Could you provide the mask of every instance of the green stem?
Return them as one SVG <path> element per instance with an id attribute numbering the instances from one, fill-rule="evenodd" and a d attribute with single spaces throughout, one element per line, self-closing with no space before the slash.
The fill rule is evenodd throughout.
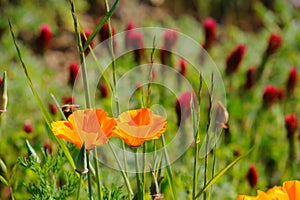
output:
<path id="1" fill-rule="evenodd" d="M 98 160 L 97 161 L 98 156 L 96 148 L 96 145 L 94 148 L 94 162 L 96 173 L 97 187 L 98 199 L 103 200 L 103 197 L 102 186 L 100 172 L 100 168 Z"/>
<path id="2" fill-rule="evenodd" d="M 80 174 L 79 178 L 79 182 L 77 192 L 76 200 L 79 200 L 80 198 L 81 182 L 82 180 L 82 175 Z"/>
<path id="3" fill-rule="evenodd" d="M 138 192 L 138 198 L 139 200 L 143 200 L 144 198 L 143 199 L 144 194 L 143 196 L 143 191 L 141 189 L 141 185 L 143 184 L 140 179 L 139 173 L 139 169 L 138 156 L 138 149 L 136 149 L 135 152 L 135 159 L 136 175 L 137 188 Z"/>
<path id="4" fill-rule="evenodd" d="M 175 192 L 174 182 L 173 181 L 172 170 L 170 164 L 169 158 L 166 147 L 165 141 L 164 134 L 162 134 L 161 139 L 163 147 L 163 151 L 166 163 L 167 172 L 168 178 L 168 182 L 171 189 L 172 194 L 173 198 L 173 199 L 177 200 L 177 196 Z"/>
<path id="5" fill-rule="evenodd" d="M 115 158 L 117 162 L 119 169 L 120 170 L 126 186 L 129 193 L 129 198 L 130 200 L 132 195 L 133 197 L 133 191 L 132 189 L 129 181 L 127 175 L 122 168 L 121 164 L 113 148 L 111 145 L 110 141 L 108 141 L 108 144 L 111 150 L 112 151 Z"/>
<path id="6" fill-rule="evenodd" d="M 89 155 L 89 151 L 87 151 L 87 161 L 88 175 L 88 185 L 89 199 L 91 200 L 93 199 L 92 196 L 93 198 L 92 193 L 92 186 L 91 177 L 90 168 Z"/>
<path id="7" fill-rule="evenodd" d="M 198 159 L 199 145 L 198 139 L 196 139 L 195 142 L 194 157 L 193 175 L 193 186 L 192 199 L 195 200 L 196 191 L 197 187 L 197 182 L 198 178 L 197 174 L 198 162 L 197 163 Z"/>

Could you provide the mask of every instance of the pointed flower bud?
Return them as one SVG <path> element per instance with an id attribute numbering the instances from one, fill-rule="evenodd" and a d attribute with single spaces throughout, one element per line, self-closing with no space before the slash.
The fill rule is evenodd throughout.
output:
<path id="1" fill-rule="evenodd" d="M 250 165 L 250 167 L 246 176 L 247 179 L 250 186 L 253 188 L 257 185 L 258 179 L 258 175 L 257 170 L 254 164 Z"/>
<path id="2" fill-rule="evenodd" d="M 245 89 L 250 90 L 256 83 L 256 73 L 257 69 L 256 67 L 252 67 L 248 69 L 246 75 L 246 81 L 244 87 Z"/>
<path id="3" fill-rule="evenodd" d="M 6 71 L 5 73 L 4 71 L 3 76 L 1 80 L 0 87 L 0 114 L 7 111 L 6 110 L 8 100 L 7 91 L 6 76 Z"/>
<path id="4" fill-rule="evenodd" d="M 55 115 L 57 113 L 58 109 L 56 105 L 52 102 L 50 102 L 49 105 L 49 109 L 52 115 Z"/>
<path id="5" fill-rule="evenodd" d="M 287 114 L 285 117 L 285 127 L 287 131 L 287 137 L 288 139 L 292 139 L 294 136 L 298 128 L 298 123 L 296 117 L 294 113 L 290 114 Z"/>
<path id="6" fill-rule="evenodd" d="M 264 88 L 263 99 L 263 103 L 264 107 L 268 108 L 269 107 L 273 105 L 275 103 L 276 103 L 278 96 L 278 91 L 276 87 L 272 85 L 269 85 Z"/>
<path id="7" fill-rule="evenodd" d="M 37 39 L 38 45 L 38 46 L 44 50 L 49 49 L 51 45 L 52 36 L 52 32 L 50 26 L 47 24 L 42 24 L 39 29 L 39 34 Z"/>
<path id="8" fill-rule="evenodd" d="M 109 89 L 106 83 L 104 83 L 104 82 L 100 84 L 99 89 L 101 98 L 106 98 L 109 94 Z"/>
<path id="9" fill-rule="evenodd" d="M 76 172 L 77 172 L 82 175 L 83 174 L 84 174 L 88 173 L 87 162 L 87 157 L 86 153 L 85 142 L 84 142 L 79 153 L 76 164 Z"/>
<path id="10" fill-rule="evenodd" d="M 77 62 L 72 62 L 69 66 L 69 83 L 71 87 L 74 85 L 77 75 L 78 76 L 80 69 L 80 64 Z"/>
<path id="11" fill-rule="evenodd" d="M 51 144 L 49 140 L 48 140 L 44 142 L 43 147 L 45 152 L 49 154 L 52 154 L 52 148 Z"/>
<path id="12" fill-rule="evenodd" d="M 226 74 L 228 75 L 232 74 L 238 70 L 241 62 L 246 52 L 246 46 L 243 44 L 239 45 L 230 53 L 231 54 L 227 57 L 226 62 Z"/>
<path id="13" fill-rule="evenodd" d="M 266 50 L 266 56 L 269 56 L 275 53 L 281 45 L 282 41 L 282 39 L 281 35 L 274 33 L 272 33 L 269 38 L 268 46 Z"/>
<path id="14" fill-rule="evenodd" d="M 63 104 L 74 104 L 75 102 L 75 98 L 72 96 L 65 96 L 62 98 Z"/>
<path id="15" fill-rule="evenodd" d="M 102 27 L 99 32 L 100 34 L 100 38 L 99 38 L 101 42 L 109 38 L 109 31 L 108 24 L 106 21 Z M 111 25 L 112 36 L 116 35 L 115 34 L 115 28 L 112 26 Z"/>
<path id="16" fill-rule="evenodd" d="M 144 44 L 143 35 L 139 32 L 135 31 L 131 31 L 129 35 L 128 42 L 128 46 L 129 48 L 134 50 L 134 58 L 136 63 L 140 63 L 142 59 L 144 56 Z"/>
<path id="17" fill-rule="evenodd" d="M 292 67 L 289 72 L 289 74 L 286 84 L 286 89 L 287 93 L 289 96 L 293 94 L 294 91 L 298 81 L 298 73 L 296 68 L 294 67 Z"/>
<path id="18" fill-rule="evenodd" d="M 203 47 L 206 49 L 210 48 L 215 42 L 216 40 L 216 21 L 212 18 L 208 18 L 204 21 L 203 26 L 203 27 L 205 35 L 205 41 Z"/>

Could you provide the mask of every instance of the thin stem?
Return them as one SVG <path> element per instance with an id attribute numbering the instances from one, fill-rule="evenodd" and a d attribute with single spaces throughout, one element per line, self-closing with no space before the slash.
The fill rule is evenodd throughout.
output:
<path id="1" fill-rule="evenodd" d="M 199 115 L 197 127 L 196 126 L 196 122 L 194 110 L 194 102 L 192 102 L 193 98 L 191 98 L 191 103 L 190 105 L 192 113 L 192 116 L 194 135 L 195 146 L 194 151 L 194 158 L 193 177 L 193 189 L 192 196 L 193 200 L 195 199 L 196 192 L 197 188 L 198 176 L 197 170 L 198 166 L 199 145 L 200 140 L 199 136 L 200 130 L 200 110 L 201 100 L 202 82 L 202 76 L 201 73 L 199 78 L 200 80 L 198 94 L 198 111 Z"/>
<path id="2" fill-rule="evenodd" d="M 135 159 L 136 175 L 136 179 L 138 194 L 138 199 L 140 200 L 144 199 L 143 196 L 143 191 L 141 189 L 141 184 L 143 184 L 140 179 L 139 173 L 139 169 L 138 156 L 138 149 L 136 149 L 135 152 Z"/>
<path id="3" fill-rule="evenodd" d="M 170 164 L 169 158 L 166 147 L 165 141 L 164 134 L 162 134 L 161 139 L 163 147 L 163 151 L 166 163 L 167 170 L 168 180 L 169 185 L 171 188 L 173 199 L 177 200 L 177 196 L 175 192 L 175 189 L 173 181 L 172 170 Z"/>
<path id="4" fill-rule="evenodd" d="M 92 193 L 92 188 L 91 175 L 90 170 L 89 155 L 89 151 L 87 151 L 87 167 L 89 171 L 88 172 L 88 184 L 89 198 L 91 200 L 93 199 L 92 196 L 93 198 Z"/>
<path id="5" fill-rule="evenodd" d="M 103 200 L 102 184 L 101 181 L 100 168 L 99 163 L 97 159 L 98 158 L 98 154 L 96 149 L 96 145 L 94 148 L 94 162 L 96 173 L 97 187 L 98 199 Z"/>
<path id="6" fill-rule="evenodd" d="M 211 80 L 211 85 L 209 99 L 209 104 L 207 116 L 208 120 L 207 122 L 206 133 L 205 150 L 205 155 L 204 172 L 204 181 L 203 185 L 205 186 L 207 182 L 207 177 L 208 159 L 208 153 L 209 135 L 209 127 L 211 122 L 211 118 L 212 100 L 212 94 L 214 86 L 213 75 L 212 73 Z M 206 200 L 206 192 L 204 192 L 203 197 L 204 200 Z"/>
<path id="7" fill-rule="evenodd" d="M 108 141 L 108 144 L 111 150 L 112 151 L 115 158 L 117 162 L 119 169 L 120 170 L 126 186 L 129 193 L 129 197 L 130 199 L 132 195 L 133 197 L 133 191 L 132 189 L 129 181 L 127 175 L 122 168 L 121 164 L 113 148 L 111 145 L 110 141 Z"/>
<path id="8" fill-rule="evenodd" d="M 77 192 L 76 200 L 79 200 L 80 198 L 81 182 L 82 180 L 82 175 L 80 174 L 79 178 L 79 182 Z"/>

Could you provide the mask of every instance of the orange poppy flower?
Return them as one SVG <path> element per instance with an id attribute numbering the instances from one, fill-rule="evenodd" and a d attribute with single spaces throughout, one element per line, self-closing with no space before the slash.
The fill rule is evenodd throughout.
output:
<path id="1" fill-rule="evenodd" d="M 115 135 L 119 137 L 124 141 L 131 147 L 137 147 L 144 143 L 144 141 L 149 140 L 158 139 L 166 129 L 166 119 L 158 115 L 155 115 L 150 109 L 146 108 L 142 108 L 137 110 L 132 110 L 125 112 L 121 113 L 116 121 L 117 125 L 115 131 L 114 130 Z"/>
<path id="2" fill-rule="evenodd" d="M 85 142 L 87 150 L 91 150 L 96 146 L 100 146 L 106 144 L 114 129 L 116 124 L 115 119 L 107 117 L 107 113 L 100 109 L 87 109 L 85 110 L 79 110 L 75 111 L 68 117 L 68 121 L 60 121 L 52 122 L 51 126 L 54 134 L 58 137 L 66 140 L 73 143 L 80 149 L 82 146 L 83 142 Z"/>
<path id="3" fill-rule="evenodd" d="M 238 200 L 269 200 L 273 199 L 288 200 L 296 200 L 300 198 L 300 181 L 295 181 L 297 180 L 293 181 L 288 181 L 284 182 L 283 187 L 279 186 L 275 186 L 267 191 L 266 193 L 261 191 L 258 191 L 258 195 L 256 196 L 252 196 L 240 195 L 238 198 Z"/>

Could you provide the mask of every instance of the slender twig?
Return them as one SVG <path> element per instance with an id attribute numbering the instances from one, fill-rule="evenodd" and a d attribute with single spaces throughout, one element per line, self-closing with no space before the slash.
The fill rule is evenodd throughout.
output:
<path id="1" fill-rule="evenodd" d="M 81 199 L 80 198 L 81 182 L 82 180 L 82 176 L 80 173 L 78 186 L 76 199 L 77 200 Z"/>
<path id="2" fill-rule="evenodd" d="M 208 159 L 208 153 L 209 135 L 209 129 L 211 121 L 211 117 L 212 101 L 212 94 L 214 86 L 214 77 L 212 72 L 211 79 L 211 86 L 209 94 L 209 104 L 207 116 L 208 120 L 207 122 L 206 133 L 205 150 L 205 155 L 204 172 L 204 186 L 206 185 L 207 181 L 207 177 Z M 203 199 L 206 200 L 206 192 L 204 192 Z"/>
<path id="3" fill-rule="evenodd" d="M 200 127 L 200 111 L 201 101 L 202 81 L 202 75 L 200 74 L 199 80 L 200 78 L 199 88 L 197 96 L 198 96 L 198 115 L 199 113 L 198 119 L 198 123 L 196 126 L 196 122 L 194 110 L 194 105 L 193 98 L 191 98 L 191 102 L 190 105 L 191 109 L 194 134 L 194 140 L 195 144 L 194 153 L 194 158 L 193 177 L 193 186 L 192 199 L 194 200 L 195 198 L 197 187 L 198 178 L 197 174 L 198 168 L 198 163 L 199 147 L 199 143 L 200 137 L 199 139 Z"/>
<path id="4" fill-rule="evenodd" d="M 132 195 L 133 197 L 133 191 L 132 189 L 129 181 L 127 175 L 122 167 L 120 162 L 112 146 L 111 145 L 110 141 L 108 141 L 108 144 L 110 148 L 113 153 L 115 159 L 116 159 L 119 169 L 120 170 L 126 186 L 129 193 L 129 199 Z"/>
<path id="5" fill-rule="evenodd" d="M 88 174 L 88 186 L 89 196 L 89 200 L 92 200 L 93 199 L 92 192 L 92 186 L 91 177 L 91 173 L 90 172 L 86 173 Z M 89 171 L 90 169 L 89 154 L 89 151 L 87 151 L 87 167 Z"/>
<path id="6" fill-rule="evenodd" d="M 138 154 L 138 149 L 133 150 L 135 151 L 135 159 L 136 175 L 136 179 L 138 194 L 138 198 L 139 200 L 143 200 L 144 199 L 143 196 L 144 196 L 143 194 L 143 190 L 141 190 L 141 185 L 143 184 L 140 179 L 139 172 Z"/>

